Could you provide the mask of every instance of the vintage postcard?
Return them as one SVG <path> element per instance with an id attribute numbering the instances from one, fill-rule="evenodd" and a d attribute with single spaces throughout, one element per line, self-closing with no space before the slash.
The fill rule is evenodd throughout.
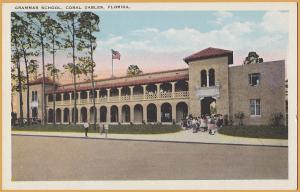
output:
<path id="1" fill-rule="evenodd" d="M 260 3 L 61 3 L 3 3 L 3 63 L 2 67 L 3 99 L 3 186 L 6 189 L 197 189 L 296 189 L 297 182 L 297 3 L 275 3 Z"/>

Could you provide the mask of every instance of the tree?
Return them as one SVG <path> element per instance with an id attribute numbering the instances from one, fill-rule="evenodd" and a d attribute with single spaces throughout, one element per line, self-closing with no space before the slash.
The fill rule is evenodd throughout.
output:
<path id="1" fill-rule="evenodd" d="M 55 20 L 49 17 L 47 19 L 45 23 L 45 31 L 48 37 L 49 41 L 49 45 L 48 50 L 52 55 L 52 64 L 47 64 L 47 69 L 52 77 L 53 83 L 53 98 L 54 96 L 53 103 L 53 110 L 54 124 L 56 124 L 56 108 L 55 110 L 56 98 L 55 90 L 56 88 L 56 77 L 58 76 L 59 70 L 55 65 L 55 55 L 57 51 L 57 50 L 61 48 L 62 44 L 60 36 L 62 34 L 63 30 L 63 29 L 60 23 L 59 23 Z"/>
<path id="2" fill-rule="evenodd" d="M 47 12 L 29 12 L 27 13 L 26 13 L 33 30 L 31 30 L 31 31 L 35 37 L 36 42 L 37 46 L 41 48 L 42 66 L 42 122 L 44 126 L 46 122 L 46 113 L 45 84 L 45 48 L 48 46 L 46 36 L 45 28 L 47 19 L 50 17 L 45 13 Z"/>
<path id="3" fill-rule="evenodd" d="M 78 45 L 78 49 L 81 50 L 87 49 L 88 51 L 89 58 L 87 57 L 83 57 L 79 59 L 81 63 L 82 67 L 82 72 L 86 75 L 90 74 L 91 76 L 92 89 L 93 103 L 93 109 L 96 109 L 95 103 L 95 99 L 96 91 L 95 93 L 94 73 L 95 63 L 94 61 L 93 54 L 95 50 L 97 45 L 96 42 L 96 38 L 93 34 L 94 32 L 98 32 L 99 30 L 99 23 L 100 21 L 99 16 L 91 12 L 83 12 L 80 14 L 79 23 L 79 27 L 80 29 L 78 34 L 77 35 L 78 38 L 80 38 L 80 42 Z M 96 129 L 96 115 L 94 115 L 94 129 Z"/>
<path id="4" fill-rule="evenodd" d="M 22 23 L 21 24 L 21 19 L 19 15 L 13 12 L 11 14 L 11 24 L 12 22 L 11 29 L 11 35 L 12 53 L 11 57 L 12 64 L 14 64 L 17 70 L 17 74 L 15 76 L 15 71 L 13 70 L 11 71 L 12 79 L 17 81 L 16 91 L 19 93 L 19 98 L 20 118 L 21 120 L 20 125 L 23 126 L 23 99 L 22 90 L 23 86 L 22 86 L 24 82 L 23 81 L 23 75 L 21 72 L 20 59 L 21 55 L 21 51 L 19 50 L 20 44 L 20 42 L 18 40 L 19 36 L 18 35 L 21 29 Z"/>
<path id="5" fill-rule="evenodd" d="M 78 39 L 76 38 L 78 34 L 79 32 L 80 34 L 79 23 L 80 13 L 78 12 L 58 12 L 57 16 L 62 22 L 62 26 L 66 32 L 66 36 L 64 46 L 66 48 L 70 48 L 72 49 L 72 53 L 73 63 L 71 63 L 72 67 L 71 68 L 70 63 L 69 63 L 63 67 L 68 70 L 73 72 L 74 96 L 74 117 L 76 117 L 77 110 L 77 102 L 76 91 L 77 93 L 76 86 L 76 75 L 80 75 L 80 70 L 76 63 L 76 59 L 77 59 L 75 52 L 77 48 Z M 74 121 L 74 125 L 76 125 L 76 121 Z M 75 72 L 79 72 L 78 74 Z"/>
<path id="6" fill-rule="evenodd" d="M 263 58 L 260 58 L 258 54 L 255 52 L 249 52 L 247 57 L 246 57 L 244 61 L 244 65 L 248 64 L 252 64 L 261 63 L 263 62 Z"/>
<path id="7" fill-rule="evenodd" d="M 140 68 L 136 65 L 130 65 L 129 67 L 128 65 L 127 74 L 129 76 L 133 76 L 138 75 L 143 73 L 143 71 L 139 69 Z"/>
<path id="8" fill-rule="evenodd" d="M 19 93 L 20 102 L 21 100 L 22 102 L 22 93 L 25 89 L 25 86 L 21 86 L 24 85 L 26 82 L 26 78 L 23 72 L 23 71 L 18 70 L 17 64 L 12 57 L 11 75 L 11 105 L 12 113 L 14 113 L 13 102 L 13 95 L 14 97 L 15 93 Z M 19 103 L 20 107 L 20 112 L 21 126 L 23 126 L 23 103 L 21 102 Z M 15 119 L 13 119 L 13 124 L 15 123 Z M 21 83 L 18 82 L 20 81 Z M 19 73 L 20 71 L 20 75 Z"/>

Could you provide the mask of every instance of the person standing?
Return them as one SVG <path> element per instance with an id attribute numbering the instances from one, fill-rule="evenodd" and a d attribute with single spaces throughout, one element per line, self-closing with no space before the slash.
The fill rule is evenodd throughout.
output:
<path id="1" fill-rule="evenodd" d="M 88 122 L 85 121 L 84 124 L 85 133 L 85 137 L 89 137 L 88 136 L 87 133 L 88 135 L 88 130 L 89 126 Z"/>
<path id="2" fill-rule="evenodd" d="M 105 130 L 105 138 L 107 138 L 109 126 L 109 124 L 105 124 L 104 128 Z"/>

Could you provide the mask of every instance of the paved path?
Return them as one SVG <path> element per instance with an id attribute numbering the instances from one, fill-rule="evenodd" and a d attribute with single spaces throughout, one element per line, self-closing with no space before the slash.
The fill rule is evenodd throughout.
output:
<path id="1" fill-rule="evenodd" d="M 12 179 L 16 181 L 48 181 L 79 180 L 165 180 L 190 179 L 188 180 L 207 179 L 287 179 L 288 175 L 288 149 L 284 147 L 251 146 L 233 145 L 222 145 L 190 143 L 158 142 L 134 141 L 112 140 L 80 138 L 70 138 L 31 136 L 12 136 Z"/>
<path id="2" fill-rule="evenodd" d="M 273 146 L 288 146 L 288 140 L 274 139 L 267 139 L 249 138 L 228 136 L 220 134 L 213 135 L 209 135 L 208 132 L 204 132 L 192 133 L 190 129 L 186 131 L 181 131 L 176 133 L 160 134 L 108 134 L 108 139 L 132 140 L 164 141 L 181 142 L 203 143 L 222 144 L 252 145 Z M 83 137 L 84 133 L 49 132 L 33 132 L 17 131 L 13 131 L 13 134 L 32 135 L 54 136 L 71 137 Z M 89 138 L 105 138 L 104 134 L 100 135 L 99 133 L 89 133 Z"/>

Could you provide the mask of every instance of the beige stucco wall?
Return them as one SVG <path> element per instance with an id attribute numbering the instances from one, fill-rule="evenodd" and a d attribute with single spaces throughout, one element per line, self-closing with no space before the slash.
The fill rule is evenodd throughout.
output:
<path id="1" fill-rule="evenodd" d="M 218 81 L 220 85 L 220 97 L 216 99 L 216 104 L 217 112 L 223 114 L 229 114 L 229 110 L 228 83 L 228 58 L 229 57 L 226 56 L 222 57 L 212 58 L 196 61 L 190 62 L 189 65 L 189 79 L 190 101 L 190 110 L 191 114 L 195 115 L 199 115 L 201 112 L 201 104 L 199 99 L 196 94 L 197 91 L 200 86 L 201 77 L 200 73 L 203 69 L 207 71 L 212 68 L 215 70 L 215 81 Z"/>
<path id="2" fill-rule="evenodd" d="M 42 84 L 37 84 L 33 85 L 30 85 L 29 92 L 29 103 L 30 111 L 29 109 L 30 117 L 32 117 L 32 111 L 31 107 L 32 99 L 32 91 L 37 91 L 38 99 L 38 118 L 42 119 Z M 17 114 L 17 117 L 20 117 L 20 113 L 19 98 L 19 93 L 15 93 L 13 97 L 13 102 L 17 104 L 14 104 L 14 112 L 18 113 Z M 23 108 L 23 117 L 26 118 L 27 116 L 27 90 L 26 90 L 22 92 Z M 47 85 L 46 83 L 45 87 L 45 91 L 48 91 L 52 89 L 52 85 Z"/>
<path id="3" fill-rule="evenodd" d="M 230 67 L 229 70 L 230 106 L 230 113 L 233 117 L 233 115 L 238 112 L 243 112 L 245 115 L 244 124 L 269 124 L 271 115 L 274 112 L 281 112 L 285 115 L 285 69 L 284 60 L 279 61 L 275 61 L 258 64 L 254 64 L 238 66 Z M 250 99 L 261 99 L 261 117 L 250 117 Z M 260 85 L 255 87 L 249 85 L 248 75 L 252 73 L 260 73 L 261 75 Z"/>

